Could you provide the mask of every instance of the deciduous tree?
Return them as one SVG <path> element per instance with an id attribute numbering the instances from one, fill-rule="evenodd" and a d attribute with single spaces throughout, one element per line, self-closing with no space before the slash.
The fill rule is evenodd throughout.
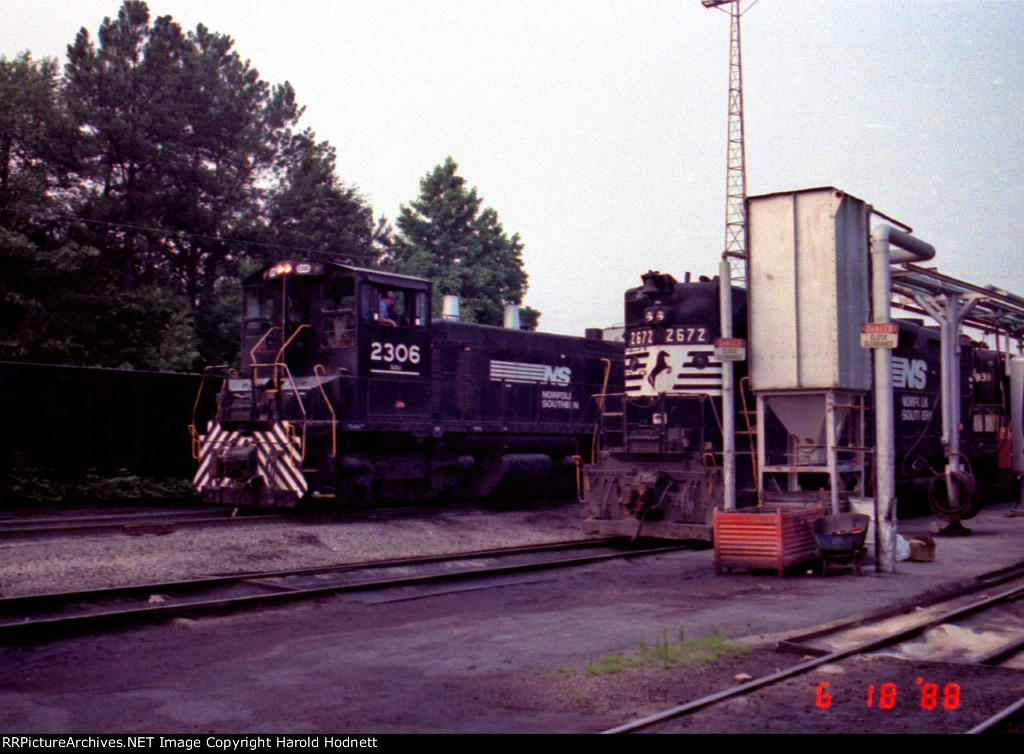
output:
<path id="1" fill-rule="evenodd" d="M 62 79 L 55 61 L 33 61 L 27 53 L 11 61 L 0 58 L 0 263 L 0 356 L 77 364 L 173 369 L 233 361 L 238 339 L 238 278 L 253 262 L 285 255 L 325 254 L 371 265 L 388 243 L 390 228 L 384 219 L 375 224 L 372 212 L 359 194 L 336 179 L 334 147 L 297 128 L 302 110 L 289 83 L 271 86 L 234 51 L 232 39 L 201 26 L 187 33 L 169 16 L 152 18 L 145 1 L 125 0 L 116 17 L 103 20 L 95 39 L 83 28 L 70 46 Z"/>

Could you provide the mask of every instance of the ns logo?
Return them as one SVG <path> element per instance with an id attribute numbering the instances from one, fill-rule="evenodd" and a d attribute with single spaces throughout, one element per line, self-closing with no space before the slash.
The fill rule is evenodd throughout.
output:
<path id="1" fill-rule="evenodd" d="M 544 376 L 542 382 L 552 385 L 564 386 L 569 385 L 571 378 L 571 368 L 566 366 L 559 367 L 555 367 L 544 365 Z"/>
<path id="2" fill-rule="evenodd" d="M 905 389 L 924 390 L 927 384 L 927 364 L 924 360 L 918 359 L 911 360 L 905 357 L 894 357 L 892 359 L 892 367 L 893 387 L 897 389 Z"/>

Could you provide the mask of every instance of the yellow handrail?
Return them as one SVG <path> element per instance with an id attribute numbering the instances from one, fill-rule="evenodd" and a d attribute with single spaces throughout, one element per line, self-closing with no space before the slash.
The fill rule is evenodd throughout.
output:
<path id="1" fill-rule="evenodd" d="M 281 365 L 284 352 L 302 329 L 311 327 L 307 324 L 303 324 L 298 326 L 288 339 L 283 344 L 275 357 L 275 362 L 274 381 L 276 384 L 278 375 L 277 373 L 279 364 Z M 291 377 L 289 373 L 289 380 Z"/>
<path id="2" fill-rule="evenodd" d="M 604 411 L 604 403 L 612 365 L 611 359 L 603 358 L 602 361 L 605 365 L 605 370 L 601 392 L 598 398 L 598 410 L 599 414 L 598 419 L 595 423 L 595 428 L 592 439 L 592 443 L 591 464 L 596 460 L 598 439 L 600 429 L 603 425 Z"/>
<path id="3" fill-rule="evenodd" d="M 280 330 L 281 328 L 275 326 L 268 329 L 252 348 L 250 352 L 250 361 L 252 368 L 252 375 L 253 389 L 255 389 L 255 383 L 257 379 L 257 372 L 259 365 L 256 360 L 255 353 L 258 349 L 259 350 L 265 340 L 276 330 Z"/>
<path id="4" fill-rule="evenodd" d="M 198 460 L 200 456 L 201 446 L 199 433 L 195 425 L 196 417 L 207 375 L 211 370 L 218 369 L 228 369 L 227 365 L 220 365 L 216 366 L 208 366 L 204 370 L 194 403 L 191 422 L 188 427 L 191 441 L 191 451 L 193 459 Z M 221 389 L 222 392 L 227 381 L 227 376 L 225 376 Z"/>
<path id="5" fill-rule="evenodd" d="M 314 366 L 314 374 L 317 379 L 318 387 L 332 417 L 332 450 L 330 456 L 332 458 L 336 457 L 337 435 L 337 421 L 335 412 L 325 392 L 321 379 L 321 373 L 326 374 L 326 370 L 323 365 L 319 364 Z"/>
<path id="6" fill-rule="evenodd" d="M 306 411 L 301 396 L 298 391 L 287 364 L 282 362 L 275 362 L 273 365 L 275 369 L 275 383 L 276 381 L 276 373 L 279 368 L 285 370 L 287 382 L 293 391 L 297 403 L 302 415 L 302 430 L 300 462 L 304 462 L 306 450 L 307 416 Z M 294 432 L 289 424 L 289 432 Z"/>

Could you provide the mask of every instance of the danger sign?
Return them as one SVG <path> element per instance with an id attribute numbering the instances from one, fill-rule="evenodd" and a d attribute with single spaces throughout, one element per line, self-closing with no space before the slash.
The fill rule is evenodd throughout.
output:
<path id="1" fill-rule="evenodd" d="M 864 348 L 881 348 L 896 349 L 898 340 L 898 326 L 894 323 L 867 323 L 862 325 L 861 338 L 861 346 Z"/>
<path id="2" fill-rule="evenodd" d="M 746 359 L 746 340 L 742 338 L 717 338 L 714 343 L 714 348 L 715 358 L 719 361 L 742 361 Z"/>

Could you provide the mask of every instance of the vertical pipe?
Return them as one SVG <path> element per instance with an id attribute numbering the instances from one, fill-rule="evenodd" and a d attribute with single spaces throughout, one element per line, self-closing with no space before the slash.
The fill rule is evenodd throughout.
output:
<path id="1" fill-rule="evenodd" d="M 1011 450 L 1011 469 L 1020 476 L 1020 490 L 1017 510 L 1024 510 L 1024 358 L 1017 356 L 1009 361 L 1010 380 Z"/>
<path id="2" fill-rule="evenodd" d="M 723 507 L 727 510 L 736 509 L 735 405 L 734 370 L 732 361 L 727 360 L 722 363 L 722 404 L 723 450 Z M 723 256 L 720 265 L 719 278 L 721 337 L 726 338 L 732 337 L 733 332 L 731 282 L 731 265 L 728 257 Z"/>
<path id="3" fill-rule="evenodd" d="M 891 350 L 887 348 L 875 348 L 873 354 L 874 372 L 875 444 L 875 466 L 876 472 L 875 495 L 876 547 L 877 570 L 884 573 L 895 573 L 895 535 L 896 513 L 895 480 L 894 405 Z M 891 284 L 888 234 L 880 231 L 889 226 L 883 226 L 875 231 L 872 238 L 872 322 L 877 323 L 891 322 Z"/>
<path id="4" fill-rule="evenodd" d="M 960 507 L 959 493 L 960 487 L 954 476 L 961 471 L 960 444 L 961 410 L 960 355 L 960 330 L 963 319 L 976 304 L 978 299 L 966 302 L 961 308 L 960 299 L 955 293 L 948 293 L 943 297 L 926 298 L 920 295 L 914 297 L 925 311 L 940 324 L 941 339 L 940 346 L 941 379 L 940 392 L 942 431 L 941 441 L 946 459 L 946 483 L 948 499 L 951 508 L 956 509 Z"/>
<path id="5" fill-rule="evenodd" d="M 446 294 L 443 296 L 442 319 L 460 321 L 460 296 L 452 294 Z"/>
<path id="6" fill-rule="evenodd" d="M 961 502 L 959 498 L 959 485 L 953 477 L 961 468 L 959 433 L 960 421 L 959 362 L 959 333 L 958 300 L 956 295 L 947 295 L 945 319 L 943 323 L 943 335 L 940 346 L 943 363 L 942 386 L 942 395 L 944 411 L 944 442 L 947 456 L 946 471 L 946 481 L 949 504 L 955 509 L 959 509 Z"/>
<path id="7" fill-rule="evenodd" d="M 830 483 L 830 509 L 832 514 L 840 513 L 839 503 L 838 474 L 838 463 L 836 445 L 838 440 L 837 433 L 837 416 L 835 404 L 835 392 L 829 391 L 824 395 L 826 423 L 826 465 L 828 470 Z"/>
<path id="8" fill-rule="evenodd" d="M 875 443 L 876 493 L 875 501 L 877 570 L 887 573 L 895 572 L 896 514 L 895 473 L 895 431 L 892 368 L 892 354 L 889 348 L 875 348 L 874 354 Z M 880 225 L 873 231 L 871 245 L 872 269 L 872 321 L 878 323 L 891 323 L 891 284 L 890 265 L 894 262 L 931 259 L 935 254 L 934 247 L 888 225 Z M 908 253 L 890 253 L 890 242 Z"/>

